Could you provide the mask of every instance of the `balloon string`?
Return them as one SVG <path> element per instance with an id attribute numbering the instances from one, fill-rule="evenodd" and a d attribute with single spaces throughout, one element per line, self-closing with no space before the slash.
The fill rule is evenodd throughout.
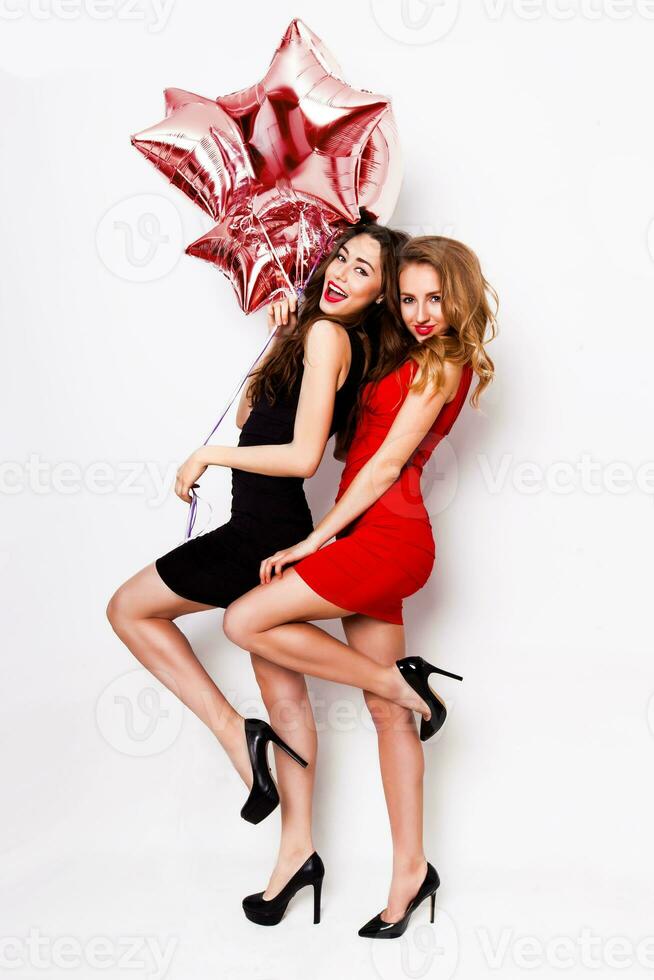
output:
<path id="1" fill-rule="evenodd" d="M 295 268 L 296 274 L 295 278 L 299 285 L 299 289 L 303 289 L 305 284 L 304 280 L 305 262 L 305 257 L 307 250 L 307 237 L 306 222 L 303 208 L 299 216 Z"/>
<path id="2" fill-rule="evenodd" d="M 276 327 L 240 382 L 212 430 L 202 445 L 206 445 L 215 432 L 225 416 L 253 368 L 263 355 L 277 331 Z M 320 250 L 304 283 L 296 290 L 298 297 L 302 295 L 320 262 L 326 250 L 338 233 L 336 230 L 323 234 L 323 237 Z M 197 513 L 197 502 L 202 499 L 192 486 L 190 491 L 192 499 L 189 511 L 184 541 L 190 539 Z M 254 215 L 261 225 L 264 234 L 271 250 L 291 290 L 294 289 L 274 249 L 263 224 L 258 216 Z M 204 533 L 211 519 L 212 510 L 209 502 L 205 501 L 209 509 L 209 517 L 203 529 L 199 534 Z"/>
<path id="3" fill-rule="evenodd" d="M 333 240 L 335 233 L 324 235 L 319 253 L 311 268 L 309 273 L 305 281 L 302 286 L 298 288 L 297 292 L 299 297 L 303 294 L 316 269 L 321 261 L 327 248 Z"/>
<path id="4" fill-rule="evenodd" d="M 204 441 L 203 446 L 207 444 L 218 428 L 250 374 L 252 370 L 261 358 L 277 332 L 277 328 L 274 329 L 266 341 L 263 347 L 247 370 L 245 374 L 227 403 L 218 420 L 207 437 Z M 202 499 L 192 486 L 189 491 L 193 497 L 190 505 L 184 541 L 182 543 L 190 538 L 197 512 L 197 501 Z M 211 518 L 212 509 L 206 500 L 209 511 L 209 519 L 200 534 L 204 532 Z"/>

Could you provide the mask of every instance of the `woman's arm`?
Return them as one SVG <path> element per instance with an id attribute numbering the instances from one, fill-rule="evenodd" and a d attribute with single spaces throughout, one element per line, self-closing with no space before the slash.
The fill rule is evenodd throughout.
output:
<path id="1" fill-rule="evenodd" d="M 409 391 L 381 446 L 359 472 L 341 498 L 315 528 L 311 536 L 319 548 L 364 512 L 398 479 L 403 468 L 432 427 L 445 402 L 457 389 L 461 374 L 461 366 L 445 362 L 443 386 L 436 393 L 428 387 L 422 392 Z"/>
<path id="2" fill-rule="evenodd" d="M 292 548 L 277 553 L 261 563 L 261 582 L 269 582 L 273 568 L 278 574 L 283 566 L 315 552 L 364 512 L 390 488 L 399 477 L 402 469 L 431 428 L 443 405 L 457 389 L 461 374 L 461 367 L 446 361 L 443 385 L 436 393 L 429 386 L 421 393 L 409 392 L 381 446 L 354 478 L 343 495 L 305 540 Z"/>
<path id="3" fill-rule="evenodd" d="M 319 465 L 328 439 L 332 419 L 337 382 L 343 360 L 344 344 L 348 342 L 344 328 L 330 321 L 316 321 L 308 331 L 305 351 L 304 370 L 294 428 L 293 441 L 287 444 L 244 447 L 207 446 L 197 450 L 198 460 L 203 463 L 233 467 L 266 475 L 311 477 Z"/>
<path id="4" fill-rule="evenodd" d="M 178 470 L 175 491 L 186 503 L 191 501 L 189 490 L 209 464 L 226 466 L 264 475 L 311 477 L 321 461 L 328 438 L 332 420 L 337 383 L 349 339 L 345 328 L 331 321 L 318 320 L 309 328 L 305 344 L 304 370 L 295 421 L 293 439 L 290 443 L 254 446 L 204 446 L 195 451 Z"/>

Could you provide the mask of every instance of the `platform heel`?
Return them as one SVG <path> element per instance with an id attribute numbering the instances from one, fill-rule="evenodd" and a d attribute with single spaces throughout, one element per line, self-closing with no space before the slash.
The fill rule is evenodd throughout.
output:
<path id="1" fill-rule="evenodd" d="M 429 705 L 431 712 L 429 719 L 422 718 L 420 729 L 420 741 L 425 741 L 439 731 L 445 721 L 447 714 L 446 706 L 431 689 L 428 682 L 429 674 L 436 673 L 461 681 L 463 680 L 462 676 L 437 667 L 418 656 L 410 656 L 396 661 L 396 665 L 405 680 L 422 699 Z"/>
<path id="2" fill-rule="evenodd" d="M 250 793 L 241 810 L 241 818 L 254 824 L 259 823 L 275 809 L 279 802 L 279 794 L 267 760 L 267 742 L 273 742 L 285 751 L 295 762 L 306 768 L 309 764 L 285 742 L 280 737 L 268 723 L 263 720 L 255 718 L 245 718 L 244 728 L 253 777 L 253 783 Z"/>
<path id="3" fill-rule="evenodd" d="M 320 904 L 322 885 L 325 871 L 324 864 L 315 850 L 275 897 L 269 900 L 263 899 L 263 892 L 258 892 L 243 899 L 242 904 L 245 915 L 249 920 L 261 925 L 269 926 L 276 925 L 282 920 L 289 902 L 300 889 L 307 885 L 313 885 L 314 892 L 313 915 L 313 924 L 320 923 Z"/>

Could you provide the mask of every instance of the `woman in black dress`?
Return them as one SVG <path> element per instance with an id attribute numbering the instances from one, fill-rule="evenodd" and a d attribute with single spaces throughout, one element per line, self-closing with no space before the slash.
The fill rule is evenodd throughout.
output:
<path id="1" fill-rule="evenodd" d="M 259 584 L 259 565 L 265 557 L 309 535 L 313 525 L 303 489 L 303 479 L 315 473 L 330 435 L 339 433 L 338 451 L 341 456 L 351 438 L 360 384 L 377 356 L 392 357 L 403 342 L 396 299 L 397 254 L 407 236 L 368 221 L 348 230 L 316 270 L 306 288 L 297 318 L 291 316 L 288 331 L 255 371 L 241 401 L 237 423 L 245 419 L 237 447 L 204 446 L 194 452 L 178 470 L 175 493 L 190 504 L 190 491 L 209 464 L 232 468 L 232 514 L 227 524 L 187 541 L 152 562 L 121 585 L 110 599 L 106 612 L 113 629 L 138 660 L 164 684 L 213 731 L 251 792 L 240 814 L 255 823 L 267 816 L 280 800 L 266 761 L 267 740 L 275 741 L 296 763 L 308 764 L 263 721 L 243 718 L 227 701 L 195 655 L 186 637 L 173 621 L 179 616 L 227 605 Z M 293 673 L 273 664 L 254 664 L 266 672 L 266 690 L 276 693 L 267 707 L 274 721 L 281 688 Z M 312 724 L 297 732 L 306 758 L 315 756 L 315 729 Z M 278 325 L 283 327 L 284 303 L 273 307 Z"/>

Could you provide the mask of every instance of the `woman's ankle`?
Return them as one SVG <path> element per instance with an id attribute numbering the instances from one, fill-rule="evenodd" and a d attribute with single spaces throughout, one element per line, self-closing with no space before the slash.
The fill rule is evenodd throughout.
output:
<path id="1" fill-rule="evenodd" d="M 415 873 L 419 870 L 426 870 L 427 860 L 424 854 L 404 855 L 398 858 L 394 858 L 392 871 L 393 877 L 406 875 Z"/>
<path id="2" fill-rule="evenodd" d="M 279 850 L 277 859 L 278 863 L 291 863 L 298 862 L 305 859 L 313 853 L 315 848 L 311 839 L 303 841 L 282 842 Z"/>

